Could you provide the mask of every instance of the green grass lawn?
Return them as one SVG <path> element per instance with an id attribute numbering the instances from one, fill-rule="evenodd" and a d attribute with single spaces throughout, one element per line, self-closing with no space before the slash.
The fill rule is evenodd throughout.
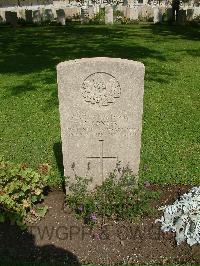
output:
<path id="1" fill-rule="evenodd" d="M 200 68 L 200 36 L 198 28 L 160 25 L 144 25 L 117 25 L 113 26 L 71 25 L 64 27 L 31 27 L 14 29 L 7 27 L 0 27 L 0 153 L 7 160 L 19 163 L 27 161 L 33 168 L 39 163 L 48 163 L 52 165 L 55 171 L 55 176 L 51 178 L 52 184 L 59 184 L 62 172 L 61 143 L 57 91 L 56 78 L 56 66 L 59 62 L 77 58 L 102 56 L 111 57 L 117 57 L 140 61 L 144 63 L 146 68 L 145 82 L 144 113 L 141 156 L 140 181 L 148 180 L 159 183 L 183 183 L 198 184 L 200 179 L 199 167 L 200 163 L 200 140 L 199 136 L 200 120 L 199 74 Z"/>

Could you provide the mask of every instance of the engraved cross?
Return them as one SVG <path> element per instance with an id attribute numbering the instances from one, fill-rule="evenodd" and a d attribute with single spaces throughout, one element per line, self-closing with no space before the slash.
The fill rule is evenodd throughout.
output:
<path id="1" fill-rule="evenodd" d="M 118 159 L 118 157 L 110 156 L 104 156 L 104 140 L 99 140 L 100 146 L 100 156 L 95 156 L 87 157 L 87 159 L 100 159 L 101 171 L 102 181 L 104 181 L 104 174 L 103 176 L 104 170 L 104 159 Z"/>

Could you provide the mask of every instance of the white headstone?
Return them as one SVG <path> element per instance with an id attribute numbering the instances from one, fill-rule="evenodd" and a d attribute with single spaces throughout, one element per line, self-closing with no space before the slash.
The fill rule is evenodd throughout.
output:
<path id="1" fill-rule="evenodd" d="M 138 8 L 136 7 L 130 7 L 129 12 L 129 16 L 130 20 L 138 20 Z"/>
<path id="2" fill-rule="evenodd" d="M 0 10 L 0 18 L 1 22 L 6 22 L 5 14 L 5 10 Z"/>
<path id="3" fill-rule="evenodd" d="M 25 20 L 26 20 L 25 9 L 19 8 L 17 10 L 17 17 L 22 19 Z"/>
<path id="4" fill-rule="evenodd" d="M 89 5 L 88 10 L 89 19 L 93 19 L 95 15 L 94 10 L 94 6 L 90 6 Z"/>
<path id="5" fill-rule="evenodd" d="M 137 175 L 139 170 L 143 105 L 144 81 L 144 66 L 142 63 L 124 59 L 106 58 L 88 58 L 62 62 L 57 67 L 57 74 L 60 116 L 61 120 L 62 150 L 63 154 L 64 174 L 74 180 L 75 175 L 82 177 L 93 177 L 93 181 L 90 188 L 100 185 L 110 173 L 117 168 L 120 174 L 126 168 L 132 169 L 134 175 Z"/>
<path id="6" fill-rule="evenodd" d="M 187 9 L 187 21 L 192 21 L 193 20 L 194 10 L 195 9 Z"/>
<path id="7" fill-rule="evenodd" d="M 98 14 L 100 10 L 100 6 L 99 5 L 95 5 L 94 8 L 94 14 L 97 15 Z"/>
<path id="8" fill-rule="evenodd" d="M 113 7 L 110 5 L 106 5 L 105 8 L 105 24 L 113 24 Z"/>
<path id="9" fill-rule="evenodd" d="M 89 10 L 86 6 L 85 8 L 82 8 L 81 11 L 81 23 L 84 23 L 82 24 L 87 23 L 89 22 Z"/>
<path id="10" fill-rule="evenodd" d="M 193 18 L 196 18 L 200 16 L 200 6 L 198 7 L 194 7 L 194 13 Z"/>
<path id="11" fill-rule="evenodd" d="M 159 8 L 160 7 L 155 7 L 154 10 L 154 22 L 153 20 L 154 24 L 161 23 L 162 21 L 162 14 Z"/>

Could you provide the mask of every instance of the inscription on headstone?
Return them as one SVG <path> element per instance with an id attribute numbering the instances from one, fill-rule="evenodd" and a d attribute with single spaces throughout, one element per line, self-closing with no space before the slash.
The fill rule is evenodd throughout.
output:
<path id="1" fill-rule="evenodd" d="M 132 168 L 133 174 L 137 175 L 139 169 L 143 103 L 144 79 L 144 66 L 142 63 L 124 59 L 104 58 L 91 58 L 68 61 L 61 63 L 57 66 L 58 82 L 59 105 L 61 121 L 62 146 L 64 169 L 65 176 L 70 176 L 72 181 L 76 175 L 84 177 L 92 177 L 93 181 L 91 185 L 91 189 L 100 184 L 117 167 L 119 171 L 127 167 Z"/>

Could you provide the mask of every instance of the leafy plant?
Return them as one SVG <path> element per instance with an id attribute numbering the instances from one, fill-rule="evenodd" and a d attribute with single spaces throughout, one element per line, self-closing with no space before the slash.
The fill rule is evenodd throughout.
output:
<path id="1" fill-rule="evenodd" d="M 39 166 L 37 172 L 28 167 L 26 164 L 16 165 L 12 163 L 3 161 L 3 158 L 0 158 L 0 222 L 5 222 L 3 221 L 8 220 L 24 228 L 25 222 L 29 219 L 37 219 L 44 216 L 47 211 L 47 206 L 41 207 L 37 207 L 36 203 L 40 202 L 44 197 L 44 189 L 47 184 L 48 176 L 50 173 L 51 167 L 47 164 L 43 164 Z"/>
<path id="2" fill-rule="evenodd" d="M 118 179 L 115 173 L 111 173 L 109 177 L 101 185 L 96 187 L 92 192 L 88 190 L 88 185 L 93 180 L 76 176 L 76 181 L 69 186 L 69 193 L 67 196 L 67 203 L 70 208 L 75 211 L 78 217 L 82 218 L 86 222 L 91 224 L 95 223 L 98 217 L 106 218 L 123 219 L 133 220 L 136 216 L 151 213 L 152 209 L 151 209 L 149 204 L 151 199 L 154 199 L 158 197 L 158 193 L 153 192 L 147 189 L 137 186 L 137 179 L 134 177 L 129 169 L 126 169 Z"/>
<path id="3" fill-rule="evenodd" d="M 164 210 L 164 214 L 161 218 L 156 220 L 156 222 L 161 222 L 162 224 L 161 230 L 165 232 L 168 231 L 176 232 L 176 240 L 178 245 L 185 241 L 191 246 L 195 244 L 200 244 L 200 187 L 194 187 L 187 193 L 183 195 L 172 204 L 172 205 L 160 207 L 159 210 Z"/>

